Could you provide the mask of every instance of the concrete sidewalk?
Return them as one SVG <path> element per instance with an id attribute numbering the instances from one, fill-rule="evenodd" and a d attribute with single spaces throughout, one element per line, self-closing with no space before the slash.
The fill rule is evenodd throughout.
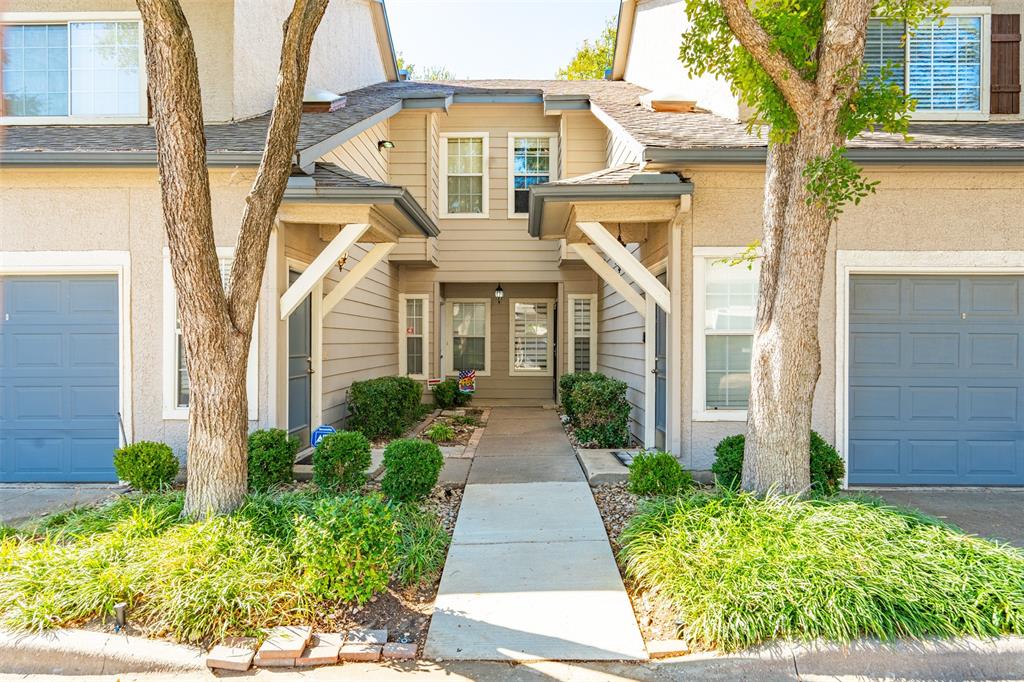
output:
<path id="1" fill-rule="evenodd" d="M 0 522 L 9 525 L 17 525 L 38 517 L 81 506 L 87 506 L 115 496 L 126 491 L 125 487 L 112 484 L 8 484 L 0 484 Z"/>
<path id="2" fill-rule="evenodd" d="M 535 408 L 494 408 L 473 463 L 435 605 L 424 653 L 430 659 L 507 661 L 566 660 L 642 660 L 648 657 L 588 484 L 554 411 Z"/>

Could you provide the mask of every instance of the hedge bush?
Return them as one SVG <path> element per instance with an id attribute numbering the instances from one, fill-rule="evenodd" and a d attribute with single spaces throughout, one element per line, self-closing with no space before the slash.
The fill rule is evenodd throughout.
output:
<path id="1" fill-rule="evenodd" d="M 624 382 L 604 377 L 580 381 L 571 390 L 571 401 L 575 415 L 576 437 L 582 443 L 593 443 L 602 448 L 625 447 L 629 442 L 628 422 L 631 408 L 626 399 L 627 386 Z"/>
<path id="2" fill-rule="evenodd" d="M 812 493 L 827 496 L 835 494 L 840 488 L 845 472 L 845 466 L 837 451 L 816 432 L 811 430 L 809 459 Z M 724 438 L 715 448 L 716 458 L 712 468 L 719 486 L 732 490 L 738 489 L 742 479 L 742 473 L 745 439 L 743 433 Z"/>
<path id="3" fill-rule="evenodd" d="M 422 384 L 406 377 L 389 376 L 364 381 L 354 382 L 349 389 L 348 401 L 350 412 L 348 423 L 349 429 L 360 432 L 369 439 L 398 436 L 419 417 L 422 399 Z"/>
<path id="4" fill-rule="evenodd" d="M 369 441 L 362 433 L 351 431 L 342 431 L 325 436 L 318 442 L 313 455 L 313 480 L 320 489 L 327 491 L 344 491 L 357 489 L 366 483 L 366 471 L 371 463 L 371 450 Z"/>
<path id="5" fill-rule="evenodd" d="M 296 454 L 300 445 L 297 439 L 288 435 L 286 431 L 274 428 L 254 431 L 248 437 L 248 486 L 251 491 L 264 492 L 276 486 L 287 484 L 293 480 L 293 468 Z"/>
<path id="6" fill-rule="evenodd" d="M 694 487 L 694 481 L 692 475 L 682 467 L 671 453 L 663 452 L 644 452 L 636 455 L 629 467 L 629 491 L 638 496 L 664 496 L 677 495 Z"/>
<path id="7" fill-rule="evenodd" d="M 559 379 L 559 385 L 561 396 L 563 410 L 568 417 L 571 423 L 576 424 L 576 415 L 575 404 L 573 400 L 573 390 L 578 384 L 587 381 L 608 379 L 605 375 L 595 372 L 575 372 L 562 375 Z"/>
<path id="8" fill-rule="evenodd" d="M 134 489 L 146 492 L 156 491 L 171 485 L 179 472 L 179 461 L 169 446 L 163 443 L 148 441 L 140 441 L 116 450 L 113 458 L 115 470 L 119 479 L 128 482 Z"/>
<path id="9" fill-rule="evenodd" d="M 318 500 L 311 516 L 301 516 L 296 524 L 294 547 L 303 590 L 320 599 L 365 602 L 375 594 L 386 589 L 392 572 L 398 561 L 400 539 L 398 522 L 392 509 L 379 494 L 365 496 L 332 497 Z"/>
<path id="10" fill-rule="evenodd" d="M 381 480 L 381 488 L 386 495 L 395 501 L 404 501 L 417 500 L 426 497 L 437 483 L 439 474 L 444 462 L 443 456 L 437 445 L 426 441 L 414 439 L 399 439 L 391 442 L 384 451 L 383 462 L 385 473 Z"/>
<path id="11" fill-rule="evenodd" d="M 472 394 L 463 392 L 459 390 L 457 379 L 450 377 L 431 387 L 431 390 L 435 405 L 442 409 L 450 409 L 464 406 L 470 402 L 472 398 Z"/>

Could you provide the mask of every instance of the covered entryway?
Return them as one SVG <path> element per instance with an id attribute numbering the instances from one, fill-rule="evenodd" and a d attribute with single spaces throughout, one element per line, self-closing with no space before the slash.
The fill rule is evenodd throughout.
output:
<path id="1" fill-rule="evenodd" d="M 848 442 L 849 483 L 853 485 L 1024 485 L 1024 277 L 1016 275 L 943 276 L 863 274 L 850 276 Z"/>
<path id="2" fill-rule="evenodd" d="M 114 482 L 113 453 L 119 444 L 118 416 L 119 402 L 119 301 L 117 277 L 113 275 L 0 276 L 0 300 L 3 304 L 0 334 L 0 482 Z"/>

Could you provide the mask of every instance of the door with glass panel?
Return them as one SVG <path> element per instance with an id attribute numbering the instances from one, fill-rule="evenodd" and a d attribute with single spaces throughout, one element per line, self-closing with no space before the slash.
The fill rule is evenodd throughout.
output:
<path id="1" fill-rule="evenodd" d="M 300 445 L 304 447 L 310 439 L 312 383 L 311 326 L 312 315 L 311 304 L 311 296 L 307 296 L 299 306 L 293 311 L 288 320 L 288 433 L 299 440 Z M 289 270 L 289 284 L 295 283 L 301 273 Z"/>

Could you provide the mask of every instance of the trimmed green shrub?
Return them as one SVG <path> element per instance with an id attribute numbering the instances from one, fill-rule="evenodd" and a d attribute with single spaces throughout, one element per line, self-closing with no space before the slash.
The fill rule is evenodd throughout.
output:
<path id="1" fill-rule="evenodd" d="M 680 635 L 694 648 L 738 649 L 775 639 L 847 641 L 864 636 L 877 638 L 978 636 L 987 637 L 1024 632 L 1024 551 L 972 536 L 917 513 L 843 497 L 804 499 L 793 496 L 758 496 L 727 492 L 715 495 L 697 494 L 655 500 L 643 506 L 620 536 L 625 571 L 636 587 L 656 596 L 681 625 Z"/>
<path id="2" fill-rule="evenodd" d="M 596 380 L 603 380 L 608 378 L 604 375 L 596 372 L 575 372 L 562 375 L 559 379 L 559 386 L 563 410 L 572 424 L 576 425 L 576 415 L 575 404 L 573 400 L 573 391 L 576 386 L 582 382 Z"/>
<path id="3" fill-rule="evenodd" d="M 392 509 L 379 494 L 364 496 L 348 496 L 320 499 L 309 516 L 300 517 L 296 523 L 294 547 L 303 590 L 320 599 L 365 602 L 375 594 L 386 589 L 393 569 L 397 565 L 400 540 L 398 522 Z"/>
<path id="4" fill-rule="evenodd" d="M 327 491 L 347 491 L 359 488 L 366 483 L 366 471 L 371 463 L 371 450 L 369 442 L 364 434 L 354 431 L 343 431 L 326 435 L 318 443 L 313 454 L 313 480 L 320 489 Z"/>
<path id="5" fill-rule="evenodd" d="M 119 479 L 128 482 L 134 489 L 146 492 L 156 491 L 171 485 L 179 472 L 179 461 L 169 446 L 163 443 L 148 441 L 140 441 L 116 450 L 113 458 L 115 470 Z"/>
<path id="6" fill-rule="evenodd" d="M 422 403 L 422 384 L 406 377 L 389 376 L 364 381 L 354 382 L 349 389 L 348 402 L 350 413 L 348 424 L 349 430 L 359 431 L 369 439 L 398 436 L 419 417 Z"/>
<path id="7" fill-rule="evenodd" d="M 456 436 L 455 429 L 450 425 L 439 422 L 434 422 L 424 433 L 428 440 L 434 443 L 449 442 L 454 440 Z"/>
<path id="8" fill-rule="evenodd" d="M 684 469 L 669 452 L 644 452 L 636 455 L 629 467 L 629 491 L 638 496 L 663 496 L 676 495 L 689 490 L 695 485 L 692 475 Z"/>
<path id="9" fill-rule="evenodd" d="M 593 443 L 602 448 L 625 447 L 629 442 L 628 422 L 631 408 L 626 399 L 627 386 L 624 382 L 603 377 L 578 382 L 571 390 L 573 409 L 575 413 L 576 437 L 582 443 Z"/>
<path id="10" fill-rule="evenodd" d="M 444 462 L 443 456 L 437 445 L 422 440 L 412 439 L 399 439 L 391 442 L 384 451 L 383 462 L 385 473 L 381 480 L 381 487 L 384 493 L 393 500 L 402 501 L 418 500 L 426 497 L 437 483 L 439 474 Z"/>
<path id="11" fill-rule="evenodd" d="M 809 461 L 812 492 L 819 495 L 834 495 L 840 488 L 845 472 L 845 466 L 837 451 L 816 432 L 811 430 Z M 742 433 L 724 438 L 715 448 L 716 458 L 711 470 L 715 474 L 718 485 L 724 488 L 734 490 L 738 489 L 741 484 L 745 437 Z"/>
<path id="12" fill-rule="evenodd" d="M 431 391 L 433 396 L 435 405 L 442 409 L 450 409 L 464 406 L 470 402 L 473 394 L 460 391 L 458 385 L 458 379 L 450 377 L 431 387 Z"/>
<path id="13" fill-rule="evenodd" d="M 290 483 L 293 479 L 293 468 L 296 454 L 300 445 L 298 440 L 288 435 L 286 431 L 274 428 L 254 431 L 248 437 L 248 486 L 251 491 L 264 492 L 276 486 Z"/>

